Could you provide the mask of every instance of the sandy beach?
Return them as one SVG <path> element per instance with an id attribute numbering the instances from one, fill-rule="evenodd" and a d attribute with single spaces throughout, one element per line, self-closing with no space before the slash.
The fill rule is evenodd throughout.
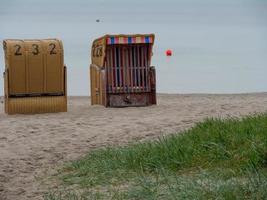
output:
<path id="1" fill-rule="evenodd" d="M 64 162 L 76 159 L 92 149 L 110 145 L 123 145 L 131 142 L 149 139 L 154 139 L 162 135 L 174 133 L 186 129 L 208 117 L 222 117 L 233 116 L 237 117 L 255 113 L 267 111 L 267 93 L 256 93 L 252 94 L 213 95 L 203 94 L 181 95 L 174 95 L 162 94 L 158 95 L 158 106 L 131 108 L 107 108 L 100 106 L 90 106 L 90 101 L 89 97 L 70 97 L 68 104 L 69 111 L 65 113 L 30 115 L 13 115 L 9 116 L 4 113 L 3 98 L 0 99 L 0 200 L 15 200 L 42 199 L 42 194 L 46 189 L 41 180 L 43 176 L 49 174 Z"/>

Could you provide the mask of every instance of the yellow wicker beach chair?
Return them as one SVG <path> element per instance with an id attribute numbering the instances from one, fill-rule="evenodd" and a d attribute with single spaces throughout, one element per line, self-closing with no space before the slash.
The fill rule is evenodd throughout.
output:
<path id="1" fill-rule="evenodd" d="M 66 81 L 67 73 L 66 68 L 64 65 L 64 61 L 63 46 L 61 41 L 57 39 L 31 40 L 12 40 L 8 39 L 3 41 L 3 44 L 5 56 L 4 89 L 5 95 L 5 112 L 8 114 L 22 113 L 23 114 L 52 112 L 63 112 L 67 111 L 67 102 Z"/>

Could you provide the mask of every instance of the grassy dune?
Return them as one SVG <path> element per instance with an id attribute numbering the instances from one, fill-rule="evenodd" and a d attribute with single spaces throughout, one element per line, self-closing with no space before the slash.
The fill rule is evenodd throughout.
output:
<path id="1" fill-rule="evenodd" d="M 106 148 L 91 152 L 80 160 L 67 164 L 58 173 L 57 178 L 62 184 L 61 189 L 53 190 L 44 195 L 44 199 L 49 200 L 74 199 L 267 199 L 267 114 L 262 114 L 248 117 L 241 119 L 208 119 L 201 123 L 196 124 L 193 128 L 184 132 L 161 138 L 156 141 L 135 144 L 124 147 L 112 148 Z"/>

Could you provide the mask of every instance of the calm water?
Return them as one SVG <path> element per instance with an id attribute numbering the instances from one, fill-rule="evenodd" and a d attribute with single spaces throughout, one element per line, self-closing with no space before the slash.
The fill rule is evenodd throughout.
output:
<path id="1" fill-rule="evenodd" d="M 89 68 L 90 58 L 89 53 L 92 40 L 106 33 L 156 33 L 156 43 L 154 47 L 154 55 L 152 63 L 157 68 L 157 83 L 158 92 L 181 93 L 230 93 L 267 91 L 267 0 L 161 0 L 137 0 L 133 1 L 121 0 L 77 0 L 73 1 L 61 0 L 47 0 L 43 1 L 31 0 L 0 0 L 0 40 L 7 38 L 40 38 L 57 37 L 63 39 L 65 54 L 65 62 L 68 67 L 68 90 L 70 95 L 89 95 Z M 0 70 L 2 74 L 4 68 L 3 50 L 1 46 L 0 55 Z M 173 49 L 173 57 L 166 57 L 163 52 L 168 48 Z M 1 79 L 0 95 L 3 95 L 3 80 Z M 100 23 L 96 23 L 96 19 L 100 19 Z"/>

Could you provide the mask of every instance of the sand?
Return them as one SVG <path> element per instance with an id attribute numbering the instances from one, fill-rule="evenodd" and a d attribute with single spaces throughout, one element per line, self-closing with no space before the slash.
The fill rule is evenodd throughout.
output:
<path id="1" fill-rule="evenodd" d="M 88 97 L 69 97 L 69 112 L 65 113 L 30 115 L 17 115 L 9 116 L 4 113 L 2 99 L 0 101 L 0 200 L 15 200 L 42 199 L 42 193 L 47 189 L 42 183 L 42 178 L 58 167 L 64 162 L 79 158 L 92 149 L 110 145 L 123 145 L 130 142 L 139 141 L 147 139 L 154 139 L 164 134 L 169 134 L 189 128 L 197 122 L 209 117 L 243 116 L 248 114 L 267 111 L 267 93 L 257 93 L 253 94 L 225 95 L 172 95 L 162 94 L 158 96 L 158 105 L 156 106 L 133 108 L 107 108 L 100 106 L 90 106 L 90 101 Z"/>

